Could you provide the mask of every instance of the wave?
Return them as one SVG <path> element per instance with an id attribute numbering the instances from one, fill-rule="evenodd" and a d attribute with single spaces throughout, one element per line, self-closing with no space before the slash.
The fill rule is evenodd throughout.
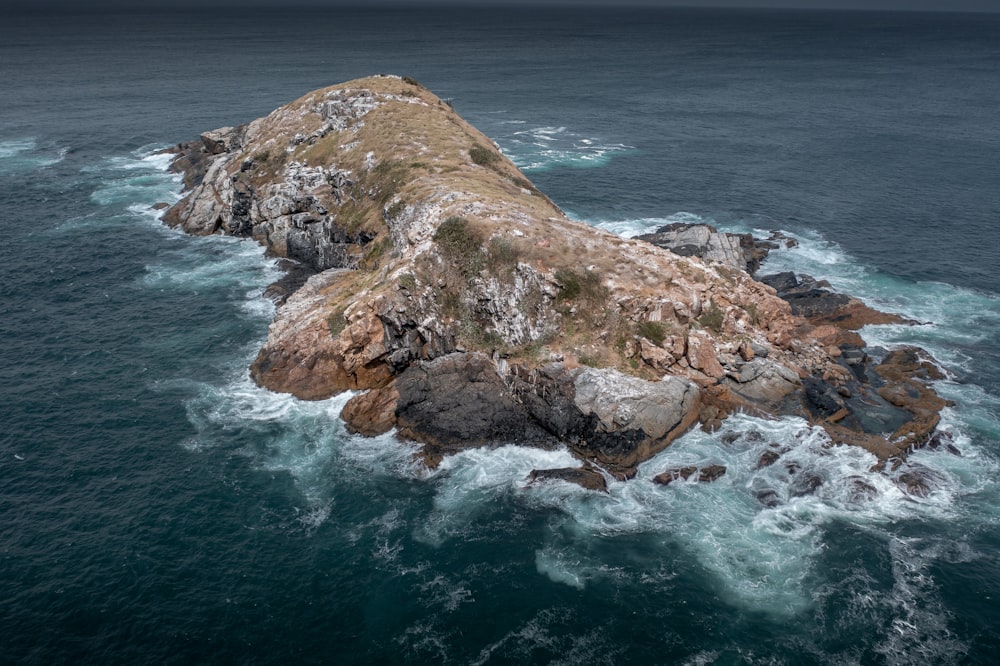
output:
<path id="1" fill-rule="evenodd" d="M 626 154 L 635 150 L 633 146 L 617 143 L 609 143 L 598 137 L 588 137 L 569 130 L 565 127 L 540 126 L 500 134 L 496 139 L 506 155 L 521 169 L 526 172 L 544 171 L 557 167 L 584 168 L 594 168 L 604 166 L 614 157 Z M 523 126 L 523 121 L 504 121 L 503 125 Z"/>
<path id="2" fill-rule="evenodd" d="M 148 149 L 142 149 L 128 157 L 113 157 L 97 165 L 84 168 L 85 172 L 100 174 L 104 183 L 91 194 L 91 201 L 102 206 L 125 206 L 135 214 L 159 219 L 159 212 L 152 207 L 158 203 L 173 203 L 180 199 L 179 191 L 180 175 L 166 171 L 173 156 L 160 152 L 154 152 Z"/>
<path id="3" fill-rule="evenodd" d="M 69 151 L 68 147 L 58 148 L 52 147 L 40 148 L 36 139 L 31 138 L 0 141 L 0 172 L 11 173 L 22 171 L 30 171 L 54 165 L 64 160 Z"/>

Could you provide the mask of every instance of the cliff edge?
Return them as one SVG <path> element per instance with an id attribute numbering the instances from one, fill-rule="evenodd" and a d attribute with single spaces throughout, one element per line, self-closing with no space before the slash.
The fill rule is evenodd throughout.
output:
<path id="1" fill-rule="evenodd" d="M 357 391 L 341 414 L 351 430 L 370 435 L 390 431 L 422 443 L 428 464 L 463 448 L 510 442 L 541 446 L 566 445 L 586 466 L 562 477 L 599 488 L 600 470 L 622 478 L 697 423 L 711 429 L 735 409 L 766 415 L 795 413 L 825 427 L 833 442 L 864 446 L 883 463 L 929 441 L 944 403 L 927 383 L 938 371 L 918 349 L 871 356 L 853 329 L 882 315 L 801 276 L 773 276 L 770 283 L 752 277 L 761 259 L 760 246 L 713 230 L 663 230 L 687 240 L 626 239 L 569 219 L 488 140 L 427 89 L 410 79 L 378 75 L 315 91 L 245 126 L 215 130 L 177 148 L 173 167 L 183 173 L 187 195 L 164 214 L 164 221 L 193 233 L 254 237 L 273 254 L 294 261 L 295 271 L 274 291 L 280 306 L 250 373 L 262 387 L 320 400 L 347 390 Z M 705 256 L 690 237 L 713 249 Z"/>

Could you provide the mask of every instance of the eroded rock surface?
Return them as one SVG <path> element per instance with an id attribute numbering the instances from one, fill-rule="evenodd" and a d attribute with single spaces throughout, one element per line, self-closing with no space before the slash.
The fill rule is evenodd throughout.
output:
<path id="1" fill-rule="evenodd" d="M 279 307 L 250 373 L 264 387 L 318 400 L 348 390 L 361 391 L 347 402 L 342 415 L 350 431 L 368 435 L 391 432 L 422 443 L 428 465 L 464 448 L 505 443 L 568 447 L 586 467 L 536 471 L 535 479 L 560 478 L 598 488 L 603 471 L 622 479 L 698 422 L 715 429 L 737 409 L 764 415 L 797 413 L 824 427 L 835 442 L 863 445 L 882 461 L 899 458 L 931 437 L 943 402 L 929 386 L 934 366 L 917 350 L 871 356 L 855 329 L 866 323 L 901 322 L 806 276 L 785 274 L 754 280 L 752 276 L 769 250 L 794 241 L 778 234 L 762 241 L 700 225 L 671 225 L 644 239 L 626 239 L 569 219 L 528 181 L 491 141 L 461 119 L 449 106 L 412 80 L 382 75 L 315 91 L 245 126 L 215 130 L 177 148 L 173 167 L 183 173 L 186 196 L 164 213 L 164 221 L 196 234 L 216 233 L 253 238 L 296 269 L 268 292 Z M 704 467 L 697 478 L 711 482 L 725 471 Z"/>

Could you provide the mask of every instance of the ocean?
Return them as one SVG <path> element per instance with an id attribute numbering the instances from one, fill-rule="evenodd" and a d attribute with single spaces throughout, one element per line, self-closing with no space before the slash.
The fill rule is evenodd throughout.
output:
<path id="1" fill-rule="evenodd" d="M 1000 649 L 1000 15 L 715 10 L 430 9 L 37 14 L 0 15 L 0 662 L 14 664 L 120 663 L 543 664 L 987 664 Z M 414 76 L 497 142 L 538 187 L 575 218 L 630 236 L 672 221 L 705 221 L 728 231 L 786 231 L 801 242 L 771 255 L 761 272 L 803 271 L 921 325 L 867 327 L 862 333 L 872 345 L 919 344 L 948 371 L 936 388 L 953 402 L 941 422 L 962 455 L 922 449 L 909 459 L 932 480 L 927 498 L 903 494 L 858 448 L 832 447 L 802 420 L 731 417 L 719 433 L 690 432 L 605 495 L 562 484 L 528 486 L 530 469 L 574 464 L 568 453 L 507 446 L 452 455 L 434 472 L 414 464 L 412 444 L 348 435 L 337 416 L 347 396 L 309 403 L 259 389 L 246 374 L 274 311 L 261 292 L 281 273 L 253 242 L 218 237 L 196 238 L 163 227 L 154 204 L 177 201 L 182 186 L 158 151 L 210 129 L 249 121 L 314 89 L 378 72 Z M 752 464 L 770 441 L 797 447 L 787 456 L 825 481 L 815 494 L 796 497 L 788 468 Z M 667 467 L 708 459 L 730 466 L 717 483 L 655 486 L 650 478 Z M 878 489 L 871 500 L 851 494 L 858 477 Z M 766 486 L 783 500 L 769 508 L 754 498 Z"/>

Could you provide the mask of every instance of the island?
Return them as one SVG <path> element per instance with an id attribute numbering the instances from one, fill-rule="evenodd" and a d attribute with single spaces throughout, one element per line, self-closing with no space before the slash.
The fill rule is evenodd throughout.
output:
<path id="1" fill-rule="evenodd" d="M 193 234 L 222 234 L 255 239 L 282 262 L 286 276 L 266 291 L 278 306 L 265 343 L 249 369 L 256 383 L 268 389 L 315 401 L 353 390 L 340 415 L 351 432 L 372 436 L 395 430 L 396 436 L 420 443 L 427 466 L 465 448 L 506 444 L 566 448 L 581 461 L 580 467 L 533 471 L 532 482 L 558 478 L 602 491 L 610 479 L 631 479 L 639 466 L 694 426 L 714 431 L 734 411 L 764 416 L 798 415 L 827 431 L 831 445 L 859 446 L 874 454 L 875 468 L 893 470 L 914 448 L 947 445 L 935 431 L 945 402 L 931 386 L 942 373 L 921 349 L 869 350 L 857 330 L 870 323 L 906 323 L 899 315 L 882 313 L 808 275 L 756 275 L 769 250 L 794 240 L 775 232 L 768 240 L 720 232 L 707 225 L 671 225 L 631 240 L 569 218 L 525 177 L 493 142 L 460 117 L 451 106 L 411 78 L 383 74 L 314 91 L 246 125 L 217 129 L 174 148 L 173 168 L 183 174 L 185 196 L 163 213 L 163 221 Z M 725 473 L 725 467 L 708 465 L 665 470 L 654 479 L 666 485 L 680 478 L 709 482 Z M 756 464 L 773 465 L 785 452 L 775 444 Z"/>

